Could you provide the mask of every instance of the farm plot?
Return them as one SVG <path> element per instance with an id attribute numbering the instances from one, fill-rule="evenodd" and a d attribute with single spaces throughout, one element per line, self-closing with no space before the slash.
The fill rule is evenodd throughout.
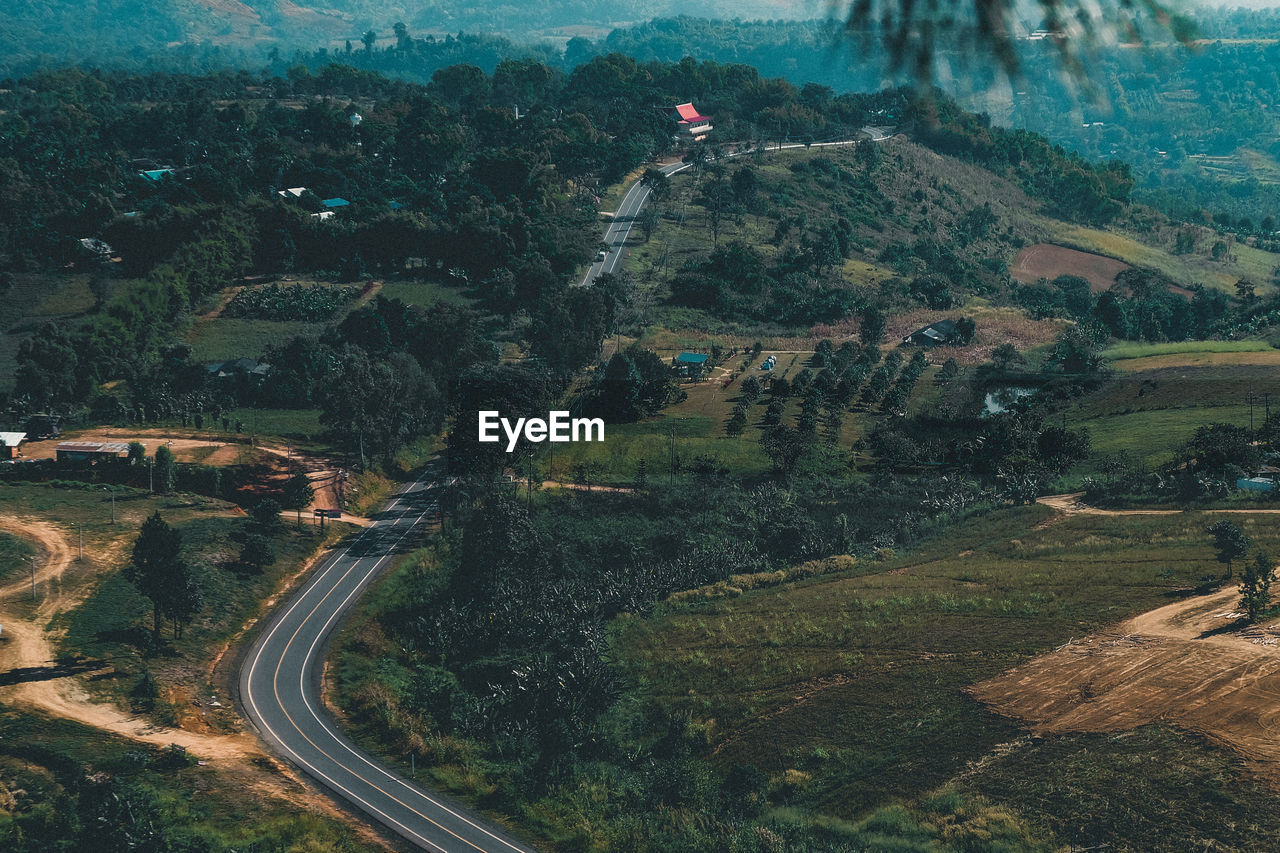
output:
<path id="1" fill-rule="evenodd" d="M 1049 280 L 1065 275 L 1073 275 L 1087 280 L 1093 293 L 1110 289 L 1115 283 L 1118 274 L 1129 268 L 1128 264 L 1112 258 L 1046 243 L 1040 243 L 1026 248 L 1019 252 L 1010 268 L 1011 277 L 1023 283 L 1034 283 L 1043 278 Z"/>

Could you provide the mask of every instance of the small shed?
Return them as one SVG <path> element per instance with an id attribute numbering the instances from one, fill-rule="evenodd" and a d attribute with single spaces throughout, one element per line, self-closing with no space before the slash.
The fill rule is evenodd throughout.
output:
<path id="1" fill-rule="evenodd" d="M 61 416 L 46 414 L 33 414 L 27 418 L 24 428 L 28 439 L 34 441 L 43 439 L 61 437 Z"/>
<path id="2" fill-rule="evenodd" d="M 26 432 L 0 432 L 0 461 L 7 460 L 14 460 L 19 454 L 19 446 L 26 438 Z"/>
<path id="3" fill-rule="evenodd" d="M 128 444 L 119 442 L 68 441 L 59 443 L 56 448 L 56 457 L 59 462 L 94 462 L 105 459 L 119 459 L 128 455 Z"/>
<path id="4" fill-rule="evenodd" d="M 206 363 L 204 367 L 207 375 L 212 379 L 219 380 L 246 377 L 259 380 L 264 378 L 271 372 L 272 366 L 266 362 L 251 358 L 242 357 L 231 361 Z"/>
<path id="5" fill-rule="evenodd" d="M 944 319 L 928 325 L 913 332 L 903 338 L 903 343 L 909 345 L 935 345 L 948 343 L 955 339 L 956 333 L 956 321 L 948 319 Z"/>
<path id="6" fill-rule="evenodd" d="M 331 198 L 322 200 L 322 204 L 329 209 L 335 209 L 345 207 L 350 205 L 350 202 L 340 197 Z"/>
<path id="7" fill-rule="evenodd" d="M 82 252 L 87 257 L 96 261 L 106 261 L 110 260 L 114 253 L 113 247 L 101 239 L 89 237 L 80 238 L 78 242 Z"/>

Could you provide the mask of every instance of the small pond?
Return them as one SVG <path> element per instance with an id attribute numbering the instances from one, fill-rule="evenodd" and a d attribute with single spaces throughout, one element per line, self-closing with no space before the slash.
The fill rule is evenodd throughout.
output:
<path id="1" fill-rule="evenodd" d="M 1034 394 L 1038 389 L 1033 387 L 1019 386 L 1000 386 L 990 388 L 985 396 L 983 414 L 984 416 L 1002 413 L 1006 411 L 1020 398 Z"/>

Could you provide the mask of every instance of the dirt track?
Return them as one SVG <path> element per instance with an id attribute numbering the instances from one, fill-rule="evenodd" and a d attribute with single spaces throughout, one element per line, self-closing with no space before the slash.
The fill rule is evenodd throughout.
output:
<path id="1" fill-rule="evenodd" d="M 1114 628 L 1082 637 L 972 688 L 973 695 L 997 711 L 1021 720 L 1036 732 L 1121 731 L 1159 720 L 1200 734 L 1239 753 L 1266 776 L 1280 783 L 1280 627 L 1274 623 L 1246 628 L 1234 610 L 1240 595 L 1233 585 L 1217 593 L 1180 600 L 1125 621 Z M 1065 512 L 1110 515 L 1175 514 L 1176 510 L 1109 511 L 1078 505 L 1078 494 L 1043 498 L 1040 502 Z M 1222 510 L 1226 512 L 1261 512 L 1250 510 Z"/>
<path id="2" fill-rule="evenodd" d="M 67 719 L 140 742 L 161 746 L 178 743 L 225 774 L 225 786 L 253 791 L 259 797 L 284 801 L 305 811 L 320 811 L 335 819 L 349 822 L 370 849 L 390 850 L 383 839 L 363 822 L 353 821 L 331 801 L 300 781 L 292 771 L 267 754 L 256 737 L 247 731 L 233 735 L 210 734 L 175 728 L 160 728 L 113 705 L 92 700 L 79 679 L 95 670 L 95 663 L 80 667 L 56 660 L 55 643 L 47 628 L 58 614 L 78 605 L 87 595 L 100 566 L 73 560 L 65 533 L 54 524 L 33 518 L 0 517 L 0 529 L 38 545 L 40 565 L 35 574 L 38 602 L 34 609 L 30 607 L 31 575 L 23 575 L 0 588 L 0 675 L 15 675 L 27 679 L 0 686 L 0 702 Z"/>
<path id="3" fill-rule="evenodd" d="M 1175 509 L 1146 509 L 1116 510 L 1094 507 L 1082 502 L 1083 492 L 1042 497 L 1036 502 L 1054 509 L 1065 515 L 1132 516 L 1157 516 L 1181 514 L 1185 510 Z M 1205 513 L 1244 514 L 1255 515 L 1280 514 L 1280 508 L 1211 508 L 1196 510 Z"/>
<path id="4" fill-rule="evenodd" d="M 314 508 L 334 508 L 339 506 L 336 490 L 340 475 L 339 470 L 330 459 L 291 451 L 287 446 L 259 441 L 254 444 L 223 440 L 213 433 L 194 434 L 160 429 L 130 429 L 108 427 L 81 432 L 69 433 L 58 439 L 24 443 L 21 450 L 24 459 L 55 459 L 57 445 L 63 441 L 83 441 L 118 442 L 137 441 L 143 444 L 148 455 L 153 455 L 159 446 L 166 444 L 179 461 L 221 466 L 236 464 L 243 453 L 255 451 L 275 458 L 280 467 L 282 481 L 286 464 L 297 466 L 307 473 L 316 495 L 312 505 L 303 509 L 304 515 Z"/>
<path id="5" fill-rule="evenodd" d="M 0 517 L 0 528 L 34 542 L 40 547 L 42 564 L 36 573 L 38 604 L 33 611 L 22 605 L 30 600 L 31 582 L 27 575 L 0 588 L 0 673 L 28 670 L 33 678 L 0 687 L 0 700 L 72 720 L 139 741 L 160 745 L 178 743 L 201 757 L 217 759 L 239 759 L 262 752 L 250 735 L 216 736 L 188 732 L 181 729 L 158 729 L 147 721 L 125 713 L 115 706 L 93 701 L 75 676 L 91 674 L 91 669 L 59 665 L 54 644 L 46 629 L 58 614 L 79 605 L 92 586 L 83 579 L 73 577 L 77 570 L 64 534 L 55 525 L 37 519 Z"/>

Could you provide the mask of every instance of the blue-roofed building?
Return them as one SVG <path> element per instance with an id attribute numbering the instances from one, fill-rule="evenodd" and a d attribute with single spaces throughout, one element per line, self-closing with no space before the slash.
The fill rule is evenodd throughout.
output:
<path id="1" fill-rule="evenodd" d="M 142 178 L 153 182 L 157 182 L 167 175 L 173 174 L 175 170 L 170 167 L 140 171 L 139 174 Z"/>
<path id="2" fill-rule="evenodd" d="M 673 359 L 673 366 L 683 375 L 696 378 L 701 375 L 709 358 L 705 353 L 682 352 Z"/>
<path id="3" fill-rule="evenodd" d="M 394 201 L 389 202 L 389 208 L 393 211 L 398 211 L 405 208 L 407 206 L 403 203 L 398 201 Z"/>
<path id="4" fill-rule="evenodd" d="M 340 197 L 336 197 L 322 200 L 322 204 L 327 208 L 331 209 L 344 207 L 350 205 L 350 202 Z"/>
<path id="5" fill-rule="evenodd" d="M 1262 477 L 1253 477 L 1251 478 L 1241 478 L 1236 481 L 1236 488 L 1249 491 L 1271 491 L 1275 489 L 1276 485 L 1275 481 Z"/>

